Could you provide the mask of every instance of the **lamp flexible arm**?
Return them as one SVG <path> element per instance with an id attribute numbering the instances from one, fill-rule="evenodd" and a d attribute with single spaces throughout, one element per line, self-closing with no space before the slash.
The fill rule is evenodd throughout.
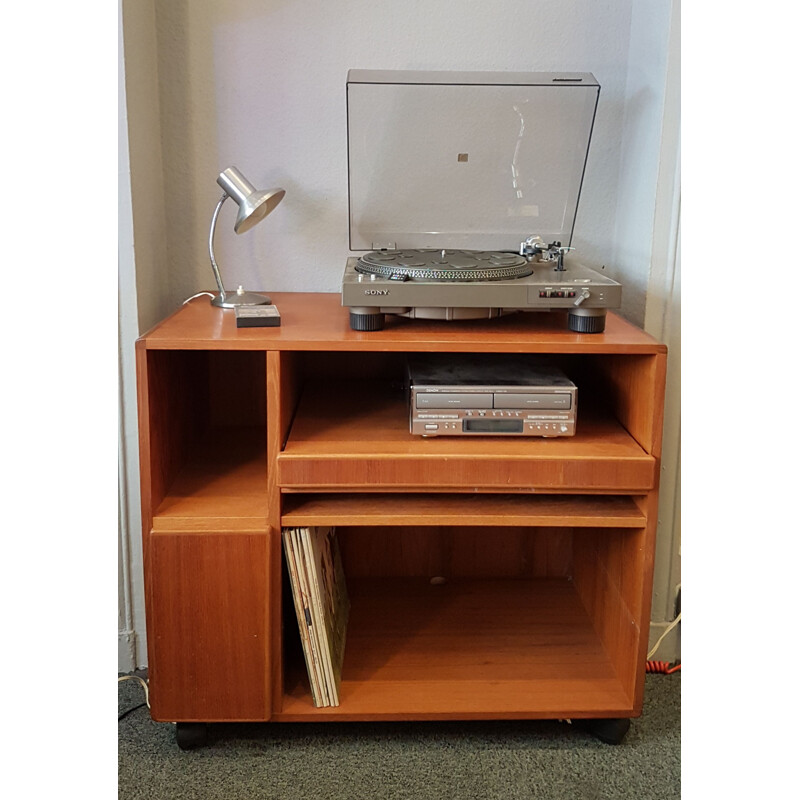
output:
<path id="1" fill-rule="evenodd" d="M 222 206 L 225 201 L 229 196 L 227 193 L 223 192 L 222 196 L 219 201 L 213 213 L 209 235 L 208 245 L 211 264 L 215 279 L 219 289 L 221 297 L 224 301 L 226 293 L 223 286 L 221 277 L 214 253 L 213 242 L 217 220 Z"/>

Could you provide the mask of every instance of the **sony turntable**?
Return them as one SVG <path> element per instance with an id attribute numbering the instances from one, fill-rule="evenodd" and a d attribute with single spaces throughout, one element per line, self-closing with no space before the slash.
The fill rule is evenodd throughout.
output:
<path id="1" fill-rule="evenodd" d="M 351 328 L 364 331 L 381 330 L 387 314 L 414 318 L 455 320 L 489 318 L 519 311 L 567 310 L 569 329 L 591 334 L 604 331 L 606 310 L 621 305 L 621 284 L 594 270 L 564 258 L 570 247 L 600 86 L 589 73 L 452 73 L 350 70 L 347 82 L 350 251 L 369 251 L 364 256 L 347 258 L 342 287 L 342 303 L 350 309 Z"/>

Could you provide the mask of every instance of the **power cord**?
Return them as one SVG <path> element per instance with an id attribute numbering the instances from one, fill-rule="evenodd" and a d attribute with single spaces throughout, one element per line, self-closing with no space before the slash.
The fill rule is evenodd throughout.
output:
<path id="1" fill-rule="evenodd" d="M 674 665 L 669 662 L 648 660 L 646 663 L 646 673 L 667 674 L 673 674 L 681 669 L 680 663 L 674 664 Z"/>
<path id="2" fill-rule="evenodd" d="M 150 708 L 149 697 L 149 688 L 147 682 L 141 677 L 134 675 L 128 675 L 118 677 L 118 683 L 127 680 L 136 680 L 142 685 L 145 696 L 145 702 L 139 704 L 125 711 L 118 717 L 118 721 L 120 721 L 134 711 L 145 706 Z"/>
<path id="3" fill-rule="evenodd" d="M 206 295 L 213 298 L 215 295 L 210 292 L 204 291 L 196 294 L 190 297 L 183 301 L 184 305 L 188 303 L 192 300 L 200 296 Z"/>
<path id="4" fill-rule="evenodd" d="M 680 611 L 675 618 L 663 632 L 653 647 L 647 655 L 646 668 L 646 672 L 650 673 L 671 674 L 681 669 L 680 662 L 673 666 L 668 662 L 651 660 L 654 655 L 665 638 L 676 626 L 682 620 Z"/>

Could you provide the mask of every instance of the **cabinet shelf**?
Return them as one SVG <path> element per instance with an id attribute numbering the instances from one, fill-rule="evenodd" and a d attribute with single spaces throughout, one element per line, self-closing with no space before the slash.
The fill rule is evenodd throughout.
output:
<path id="1" fill-rule="evenodd" d="M 351 610 L 339 707 L 314 708 L 302 663 L 287 673 L 282 708 L 276 715 L 277 720 L 334 720 L 486 718 L 536 718 L 580 716 L 618 716 L 632 713 L 632 704 L 570 580 L 457 580 L 438 587 L 424 579 L 378 579 L 349 581 Z"/>
<path id="2" fill-rule="evenodd" d="M 283 526 L 344 525 L 353 526 L 436 525 L 592 527 L 637 528 L 646 525 L 646 518 L 632 498 L 623 496 L 602 496 L 410 493 L 349 494 L 288 494 L 284 497 L 282 521 Z"/>
<path id="3" fill-rule="evenodd" d="M 168 488 L 153 517 L 153 531 L 158 532 L 181 530 L 226 528 L 231 530 L 263 528 L 266 524 L 267 506 L 266 430 L 262 427 L 225 427 L 212 430 L 198 437 Z"/>
<path id="4" fill-rule="evenodd" d="M 386 384 L 366 382 L 357 386 L 308 386 L 301 399 L 289 438 L 277 459 L 279 485 L 285 489 L 308 489 L 407 487 L 523 489 L 645 492 L 653 487 L 655 479 L 655 459 L 611 415 L 579 407 L 577 434 L 572 437 L 552 438 L 530 437 L 419 437 L 409 433 L 407 402 L 404 395 Z"/>

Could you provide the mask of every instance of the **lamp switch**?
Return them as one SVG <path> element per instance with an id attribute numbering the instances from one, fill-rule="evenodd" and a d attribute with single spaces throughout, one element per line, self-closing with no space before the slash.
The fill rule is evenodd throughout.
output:
<path id="1" fill-rule="evenodd" d="M 272 305 L 259 305 L 255 306 L 239 306 L 235 307 L 236 324 L 237 328 L 248 327 L 277 327 L 281 325 L 281 319 L 280 314 L 276 306 Z"/>

